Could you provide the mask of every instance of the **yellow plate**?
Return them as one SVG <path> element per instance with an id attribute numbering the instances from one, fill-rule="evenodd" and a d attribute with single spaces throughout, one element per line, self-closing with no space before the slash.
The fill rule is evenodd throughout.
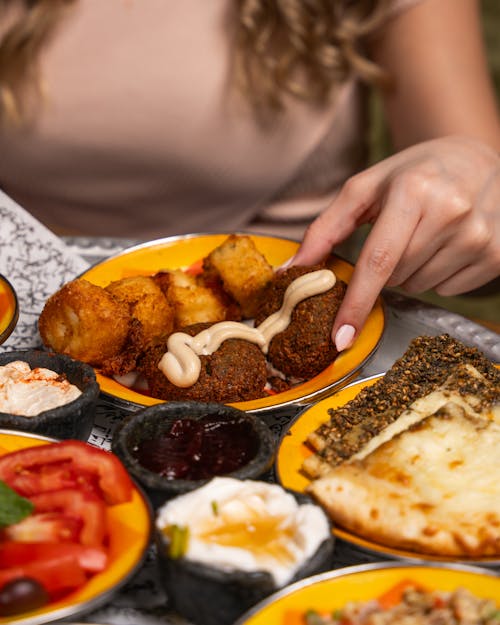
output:
<path id="1" fill-rule="evenodd" d="M 104 287 L 112 281 L 135 275 L 149 275 L 164 269 L 186 269 L 204 257 L 227 238 L 227 234 L 190 235 L 161 239 L 133 247 L 92 267 L 81 276 L 91 282 Z M 318 375 L 304 383 L 284 392 L 249 401 L 232 404 L 243 410 L 258 412 L 317 399 L 352 378 L 356 372 L 366 361 L 377 347 L 384 329 L 384 314 L 382 300 L 379 298 L 362 331 L 352 348 L 344 352 L 328 367 Z M 291 240 L 266 236 L 250 235 L 259 250 L 272 266 L 278 266 L 293 255 L 298 247 L 298 243 Z M 153 405 L 162 401 L 134 391 L 120 384 L 113 379 L 102 375 L 97 371 L 97 379 L 102 392 L 116 399 L 140 405 Z M 343 281 L 348 282 L 353 270 L 352 265 L 336 257 L 330 266 Z"/>
<path id="2" fill-rule="evenodd" d="M 110 599 L 111 595 L 126 583 L 138 569 L 145 557 L 150 541 L 152 529 L 152 512 L 149 504 L 140 490 L 134 487 L 132 501 L 108 508 L 109 537 L 110 537 L 108 566 L 104 571 L 93 576 L 86 584 L 76 591 L 37 610 L 6 618 L 0 617 L 0 625 L 39 625 L 91 611 Z M 46 444 L 55 440 L 49 438 L 0 429 L 0 455 L 27 447 Z"/>
<path id="3" fill-rule="evenodd" d="M 309 609 L 330 613 L 335 610 L 342 609 L 348 601 L 367 601 L 377 598 L 400 582 L 412 580 L 430 590 L 453 591 L 459 588 L 466 588 L 479 598 L 497 600 L 500 596 L 500 578 L 492 572 L 469 566 L 440 564 L 428 565 L 389 563 L 363 565 L 336 570 L 300 581 L 271 596 L 253 608 L 233 625 L 290 625 L 301 622 L 297 615 L 303 614 Z"/>
<path id="4" fill-rule="evenodd" d="M 13 287 L 10 283 L 4 276 L 0 274 L 0 344 L 4 343 L 14 329 L 18 319 L 19 313 L 17 296 Z"/>
<path id="5" fill-rule="evenodd" d="M 328 410 L 342 406 L 352 399 L 364 388 L 373 384 L 383 376 L 376 375 L 348 385 L 330 397 L 326 398 L 301 412 L 293 422 L 290 428 L 283 436 L 278 448 L 276 460 L 276 475 L 278 480 L 284 487 L 303 493 L 311 480 L 300 470 L 305 459 L 314 452 L 305 444 L 308 435 L 328 420 Z M 388 558 L 411 560 L 466 562 L 472 564 L 476 564 L 496 566 L 500 565 L 500 561 L 497 557 L 474 558 L 448 558 L 415 552 L 386 546 L 364 538 L 340 527 L 336 526 L 333 531 L 336 537 L 372 553 Z"/>

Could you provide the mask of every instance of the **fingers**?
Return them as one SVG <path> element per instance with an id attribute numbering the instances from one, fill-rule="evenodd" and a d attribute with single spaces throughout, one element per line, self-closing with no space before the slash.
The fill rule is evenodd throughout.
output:
<path id="1" fill-rule="evenodd" d="M 495 269 L 495 264 L 484 263 L 465 267 L 460 271 L 436 286 L 435 290 L 439 295 L 446 296 L 457 295 L 477 288 L 497 278 L 500 274 L 500 259 Z"/>
<path id="2" fill-rule="evenodd" d="M 326 257 L 336 245 L 348 238 L 360 225 L 374 221 L 380 209 L 380 199 L 384 192 L 385 187 L 390 183 L 391 172 L 397 168 L 402 156 L 396 155 L 380 162 L 347 180 L 338 195 L 322 214 L 310 225 L 296 254 L 282 268 L 294 265 L 310 265 L 318 263 Z"/>
<path id="3" fill-rule="evenodd" d="M 448 294 L 452 294 L 448 289 L 453 289 L 455 293 L 462 292 L 486 282 L 493 278 L 500 268 L 500 248 L 495 220 L 490 218 L 489 214 L 470 208 L 461 212 L 450 210 L 448 212 L 451 218 L 445 229 L 439 234 L 431 238 L 433 230 L 419 225 L 410 246 L 419 245 L 421 240 L 428 240 L 427 254 L 417 254 L 413 256 L 407 252 L 400 263 L 404 268 L 397 268 L 395 273 L 405 277 L 398 284 L 408 292 L 416 293 L 431 289 L 445 288 Z M 464 279 L 464 284 L 460 286 L 460 279 Z M 447 204 L 443 203 L 442 208 L 446 210 Z M 387 284 L 392 285 L 393 276 Z M 435 241 L 439 242 L 437 250 Z M 432 227 L 437 227 L 433 222 Z"/>
<path id="4" fill-rule="evenodd" d="M 496 278 L 500 273 L 500 250 L 499 237 L 495 238 L 493 230 L 487 230 L 486 224 L 476 220 L 475 225 L 468 223 L 474 220 L 467 220 L 466 226 L 447 242 L 446 246 L 441 249 L 413 275 L 402 284 L 402 288 L 409 292 L 421 292 L 425 290 L 433 289 L 440 295 L 456 295 L 474 289 Z"/>
<path id="5" fill-rule="evenodd" d="M 311 265 L 322 261 L 332 250 L 337 245 L 344 240 L 360 225 L 369 220 L 369 211 L 372 207 L 377 177 L 373 168 L 349 179 L 343 186 L 338 195 L 328 207 L 308 228 L 299 249 L 293 258 L 286 262 L 286 266 L 295 265 Z"/>
<path id="6" fill-rule="evenodd" d="M 402 286 L 411 292 L 420 292 L 432 288 L 446 277 L 467 264 L 471 259 L 470 251 L 473 246 L 473 237 L 469 236 L 470 244 L 464 240 L 464 245 L 456 247 L 450 258 L 445 252 L 467 221 L 471 221 L 472 208 L 469 202 L 451 188 L 449 184 L 441 180 L 439 185 L 433 185 L 431 194 L 418 195 L 420 208 L 420 220 L 397 266 L 387 282 L 387 286 Z M 472 234 L 472 225 L 469 230 Z"/>
<path id="7" fill-rule="evenodd" d="M 286 268 L 292 265 L 312 265 L 320 262 L 328 256 L 334 246 L 348 236 L 354 229 L 349 231 L 345 230 L 341 231 L 337 226 L 338 216 L 335 212 L 336 201 L 314 221 L 308 228 L 305 234 L 302 242 L 296 254 L 290 259 L 281 268 Z"/>
<path id="8" fill-rule="evenodd" d="M 332 332 L 333 339 L 339 351 L 350 346 L 369 315 L 379 293 L 386 286 L 401 286 L 412 293 L 433 289 L 442 294 L 450 294 L 474 288 L 494 278 L 499 266 L 499 246 L 494 234 L 495 228 L 489 212 L 475 210 L 469 195 L 460 190 L 454 180 L 444 180 L 440 174 L 437 178 L 428 167 L 423 169 L 414 165 L 392 179 L 381 206 L 377 220 L 361 252 L 343 302 L 337 315 Z"/>
<path id="9" fill-rule="evenodd" d="M 296 255 L 288 264 L 309 265 L 323 260 L 337 244 L 344 240 L 362 223 L 374 223 L 361 251 L 343 301 L 335 319 L 332 336 L 339 351 L 348 348 L 356 338 L 384 286 L 400 286 L 412 292 L 419 292 L 433 288 L 442 295 L 451 295 L 473 289 L 495 278 L 500 272 L 500 229 L 498 205 L 498 193 L 500 189 L 500 170 L 497 154 L 487 154 L 465 138 L 443 138 L 417 145 L 379 163 L 350 179 L 333 202 L 309 228 Z"/>
<path id="10" fill-rule="evenodd" d="M 440 193 L 434 191 L 430 197 L 424 195 L 412 200 L 404 185 L 396 183 L 391 189 L 383 206 L 378 219 L 361 252 L 343 302 L 336 317 L 332 333 L 337 349 L 341 351 L 351 346 L 369 314 L 379 293 L 386 284 L 397 285 L 410 292 L 421 292 L 432 289 L 441 295 L 455 295 L 478 287 L 496 278 L 500 273 L 500 234 L 494 220 L 489 220 L 461 202 L 443 200 Z"/>
<path id="11" fill-rule="evenodd" d="M 339 352 L 350 346 L 364 324 L 380 292 L 394 272 L 408 245 L 421 218 L 421 209 L 415 200 L 409 199 L 401 185 L 394 185 L 390 190 L 379 216 L 361 251 L 343 301 L 336 317 L 332 331 L 332 337 Z"/>
<path id="12" fill-rule="evenodd" d="M 466 267 L 474 265 L 474 259 L 478 256 L 470 250 L 461 250 L 459 246 L 449 245 L 437 251 L 428 262 L 424 263 L 418 270 L 404 281 L 398 284 L 401 288 L 410 293 L 421 293 L 432 289 L 436 290 L 441 285 L 445 284 L 455 276 L 460 275 Z M 468 289 L 464 286 L 462 292 Z M 487 271 L 487 265 L 483 270 Z M 456 278 L 452 281 L 457 282 Z"/>

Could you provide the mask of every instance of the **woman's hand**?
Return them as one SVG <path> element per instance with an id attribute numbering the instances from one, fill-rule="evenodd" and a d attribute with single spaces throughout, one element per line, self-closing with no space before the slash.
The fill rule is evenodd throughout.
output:
<path id="1" fill-rule="evenodd" d="M 335 246 L 344 240 L 361 224 L 372 222 L 373 226 L 363 246 L 345 297 L 335 320 L 332 335 L 339 351 L 349 347 L 363 325 L 383 286 L 399 286 L 411 294 L 433 289 L 440 295 L 452 295 L 468 291 L 480 286 L 500 275 L 500 157 L 495 151 L 478 141 L 464 137 L 453 136 L 436 139 L 415 145 L 381 162 L 348 180 L 335 200 L 310 226 L 296 255 L 289 264 L 300 265 L 314 264 L 325 257 Z"/>

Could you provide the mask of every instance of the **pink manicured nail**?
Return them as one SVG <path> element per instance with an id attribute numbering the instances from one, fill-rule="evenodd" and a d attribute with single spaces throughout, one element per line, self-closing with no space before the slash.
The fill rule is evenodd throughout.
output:
<path id="1" fill-rule="evenodd" d="M 355 328 L 352 326 L 347 324 L 340 327 L 337 332 L 335 336 L 335 344 L 338 351 L 340 352 L 348 348 L 352 345 L 355 333 Z"/>

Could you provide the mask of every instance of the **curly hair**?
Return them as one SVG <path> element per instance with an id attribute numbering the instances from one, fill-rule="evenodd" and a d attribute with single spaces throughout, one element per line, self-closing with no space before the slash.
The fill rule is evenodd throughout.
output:
<path id="1" fill-rule="evenodd" d="M 322 105 L 326 103 L 334 87 L 353 75 L 368 83 L 382 85 L 388 83 L 388 75 L 368 58 L 364 49 L 369 36 L 373 34 L 383 21 L 390 0 L 236 0 L 238 8 L 238 22 L 236 27 L 235 66 L 235 77 L 241 89 L 259 111 L 277 111 L 283 109 L 285 95 L 292 95 L 316 105 Z"/>
<path id="2" fill-rule="evenodd" d="M 234 59 L 232 79 L 260 116 L 283 110 L 286 96 L 298 97 L 316 106 L 326 103 L 334 86 L 354 74 L 371 83 L 383 83 L 385 73 L 368 59 L 363 50 L 367 37 L 378 27 L 390 0 L 233 0 L 235 21 L 233 27 Z M 30 93 L 35 92 L 38 96 L 42 92 L 38 64 L 40 52 L 52 36 L 68 10 L 78 0 L 17 0 L 18 10 L 0 40 L 0 120 L 20 120 L 26 117 Z M 12 0 L 0 0 L 0 24 L 12 7 Z"/>

